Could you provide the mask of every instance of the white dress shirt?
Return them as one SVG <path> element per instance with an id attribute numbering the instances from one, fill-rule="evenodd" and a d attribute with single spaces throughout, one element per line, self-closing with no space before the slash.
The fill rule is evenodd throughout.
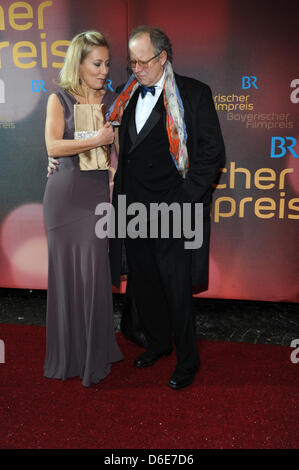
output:
<path id="1" fill-rule="evenodd" d="M 165 75 L 165 71 L 159 81 L 155 85 L 155 95 L 153 95 L 149 92 L 147 92 L 143 99 L 141 92 L 138 98 L 136 107 L 135 112 L 135 119 L 137 134 L 140 132 L 149 117 L 161 94 L 162 93 Z"/>

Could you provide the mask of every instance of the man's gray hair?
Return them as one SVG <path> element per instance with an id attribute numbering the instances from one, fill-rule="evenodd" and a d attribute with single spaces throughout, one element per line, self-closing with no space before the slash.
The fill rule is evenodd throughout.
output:
<path id="1" fill-rule="evenodd" d="M 136 37 L 143 34 L 148 33 L 150 37 L 151 43 L 152 43 L 155 55 L 159 54 L 164 50 L 166 51 L 169 62 L 172 63 L 172 46 L 170 41 L 167 35 L 160 28 L 147 26 L 148 25 L 139 26 L 132 31 L 129 38 L 129 42 Z"/>

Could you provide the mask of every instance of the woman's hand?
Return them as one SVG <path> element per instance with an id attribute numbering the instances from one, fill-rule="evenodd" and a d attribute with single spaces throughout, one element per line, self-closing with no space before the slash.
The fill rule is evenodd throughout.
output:
<path id="1" fill-rule="evenodd" d="M 57 165 L 59 165 L 59 161 L 55 159 L 52 157 L 48 157 L 48 165 L 47 170 L 48 172 L 47 177 L 48 179 L 49 175 L 54 173 L 54 171 L 58 171 L 58 169 Z"/>
<path id="2" fill-rule="evenodd" d="M 113 143 L 114 141 L 114 133 L 112 124 L 110 122 L 106 122 L 104 126 L 98 133 L 95 137 L 95 142 L 97 147 L 100 146 L 109 145 Z"/>

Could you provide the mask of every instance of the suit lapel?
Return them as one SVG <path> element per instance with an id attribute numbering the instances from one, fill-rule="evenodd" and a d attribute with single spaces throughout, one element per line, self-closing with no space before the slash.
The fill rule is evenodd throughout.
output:
<path id="1" fill-rule="evenodd" d="M 161 118 L 162 114 L 161 101 L 163 107 L 163 103 L 161 100 L 162 93 L 159 98 L 148 119 L 139 133 L 138 135 L 136 131 L 135 118 L 135 112 L 132 118 L 135 129 L 136 135 L 136 139 L 132 141 L 132 147 L 130 148 L 130 152 L 132 152 L 148 135 Z"/>
<path id="2" fill-rule="evenodd" d="M 134 114 L 135 109 L 137 101 L 139 95 L 139 91 L 137 89 L 130 102 L 124 112 L 122 119 L 119 133 L 120 153 L 120 160 L 121 160 L 124 148 L 125 148 L 125 139 L 127 134 L 131 115 Z"/>
<path id="3" fill-rule="evenodd" d="M 129 117 L 127 129 L 131 140 L 134 143 L 136 140 L 138 135 L 137 133 L 135 119 L 135 110 L 132 110 Z"/>
<path id="4" fill-rule="evenodd" d="M 160 119 L 163 113 L 163 104 L 162 93 L 159 98 L 148 119 L 143 127 L 137 135 L 135 120 L 135 111 L 137 102 L 140 92 L 136 91 L 133 96 L 130 102 L 123 115 L 120 131 L 119 140 L 120 138 L 120 149 L 121 155 L 124 148 L 125 148 L 124 144 L 127 133 L 131 137 L 132 145 L 129 152 L 132 152 L 147 136 Z"/>

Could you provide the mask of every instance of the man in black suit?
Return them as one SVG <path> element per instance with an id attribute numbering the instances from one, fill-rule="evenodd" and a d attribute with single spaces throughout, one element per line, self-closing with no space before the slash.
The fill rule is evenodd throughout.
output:
<path id="1" fill-rule="evenodd" d="M 191 384 L 200 365 L 193 324 L 192 303 L 192 286 L 207 285 L 209 252 L 211 187 L 224 163 L 224 144 L 210 88 L 200 81 L 174 74 L 175 83 L 174 90 L 179 108 L 187 137 L 185 148 L 186 160 L 182 163 L 175 159 L 171 151 L 172 135 L 178 140 L 176 134 L 169 133 L 168 108 L 172 99 L 165 101 L 165 90 L 166 70 L 171 70 L 172 54 L 171 44 L 164 32 L 157 28 L 142 26 L 132 32 L 129 41 L 129 65 L 138 83 L 124 110 L 119 131 L 119 161 L 114 180 L 113 205 L 118 209 L 118 196 L 126 195 L 127 205 L 136 202 L 143 203 L 147 209 L 153 203 L 189 203 L 195 208 L 195 203 L 203 203 L 203 243 L 200 249 L 185 249 L 184 236 L 176 239 L 171 232 L 169 238 L 131 238 L 127 236 L 123 242 L 117 238 L 110 240 L 110 256 L 113 285 L 119 287 L 124 247 L 128 266 L 131 287 L 148 345 L 147 350 L 135 359 L 134 366 L 138 368 L 152 366 L 163 356 L 169 355 L 173 348 L 173 340 L 176 347 L 177 365 L 168 383 L 171 388 L 178 389 Z"/>

